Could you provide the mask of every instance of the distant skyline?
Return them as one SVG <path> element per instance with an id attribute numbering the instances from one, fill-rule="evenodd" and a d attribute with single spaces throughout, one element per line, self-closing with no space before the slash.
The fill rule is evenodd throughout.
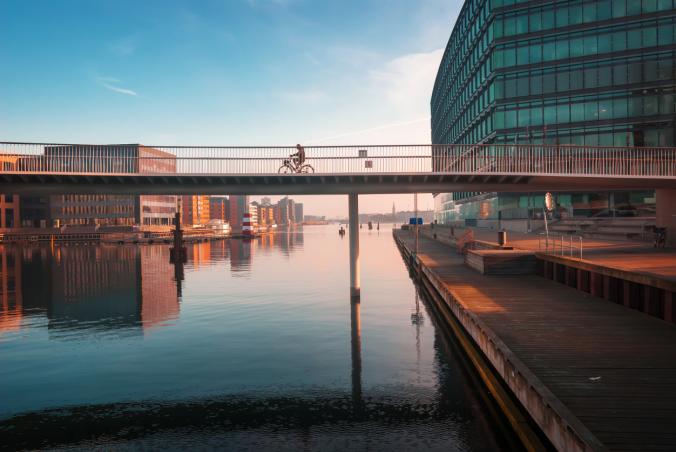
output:
<path id="1" fill-rule="evenodd" d="M 4 62 L 0 77 L 0 141 L 46 141 L 104 143 L 141 143 L 149 145 L 395 144 L 430 143 L 429 100 L 439 62 L 462 2 L 439 0 L 384 0 L 321 2 L 299 0 L 167 1 L 65 1 L 5 0 L 0 3 L 0 61 Z M 297 197 L 309 212 L 320 215 L 343 215 L 348 203 L 343 197 Z M 361 196 L 362 212 L 386 212 L 394 200 L 403 210 L 413 207 L 413 196 Z M 420 196 L 421 208 L 432 208 L 431 195 Z"/>

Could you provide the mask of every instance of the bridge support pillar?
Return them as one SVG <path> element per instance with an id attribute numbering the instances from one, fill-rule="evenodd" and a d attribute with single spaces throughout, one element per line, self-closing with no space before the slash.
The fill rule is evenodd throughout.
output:
<path id="1" fill-rule="evenodd" d="M 676 247 L 676 189 L 656 189 L 656 223 L 658 227 L 666 227 L 666 246 L 671 247 Z"/>
<path id="2" fill-rule="evenodd" d="M 360 271 L 359 248 L 359 231 L 358 196 L 355 192 L 348 195 L 349 225 L 350 264 L 350 291 L 352 300 L 360 298 Z"/>

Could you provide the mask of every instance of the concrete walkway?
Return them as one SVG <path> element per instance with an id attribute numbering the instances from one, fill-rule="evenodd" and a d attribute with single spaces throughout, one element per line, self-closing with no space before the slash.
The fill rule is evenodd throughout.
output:
<path id="1" fill-rule="evenodd" d="M 425 275 L 443 297 L 448 306 L 518 398 L 556 446 L 566 450 L 673 450 L 676 446 L 676 327 L 666 322 L 603 300 L 537 276 L 483 276 L 466 267 L 456 248 L 422 237 L 417 258 Z M 395 237 L 409 251 L 413 246 L 412 232 L 396 230 Z"/>
<path id="2" fill-rule="evenodd" d="M 583 243 L 583 259 L 595 264 L 609 267 L 624 271 L 629 271 L 657 278 L 676 282 L 676 249 L 655 249 L 651 242 L 616 241 L 584 238 Z M 509 231 L 508 236 L 509 245 L 519 249 L 538 251 L 541 234 L 533 233 L 529 234 Z M 459 238 L 469 229 L 473 231 L 475 239 L 484 241 L 497 242 L 497 231 L 483 228 L 453 228 L 454 237 Z M 436 225 L 435 230 L 439 236 L 450 236 L 451 229 L 443 225 Z M 426 232 L 431 232 L 430 228 L 426 228 Z"/>

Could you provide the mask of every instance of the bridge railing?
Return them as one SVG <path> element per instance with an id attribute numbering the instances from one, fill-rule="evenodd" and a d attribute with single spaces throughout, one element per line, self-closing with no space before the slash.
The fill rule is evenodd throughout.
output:
<path id="1" fill-rule="evenodd" d="M 395 173 L 414 173 L 564 175 L 632 176 L 641 177 L 676 177 L 676 148 L 597 147 L 562 145 L 383 145 L 377 146 L 305 146 L 307 171 L 324 174 Z M 297 150 L 293 147 L 226 147 L 148 146 L 133 144 L 96 145 L 0 142 L 0 172 L 38 173 L 156 174 L 190 174 L 198 175 L 252 174 L 277 174 Z"/>

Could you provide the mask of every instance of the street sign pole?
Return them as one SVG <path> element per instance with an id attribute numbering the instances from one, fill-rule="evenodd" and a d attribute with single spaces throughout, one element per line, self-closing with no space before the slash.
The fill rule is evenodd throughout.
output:
<path id="1" fill-rule="evenodd" d="M 416 218 L 415 231 L 415 252 L 417 256 L 419 249 L 419 235 L 418 214 L 418 194 L 414 192 L 414 217 Z"/>

